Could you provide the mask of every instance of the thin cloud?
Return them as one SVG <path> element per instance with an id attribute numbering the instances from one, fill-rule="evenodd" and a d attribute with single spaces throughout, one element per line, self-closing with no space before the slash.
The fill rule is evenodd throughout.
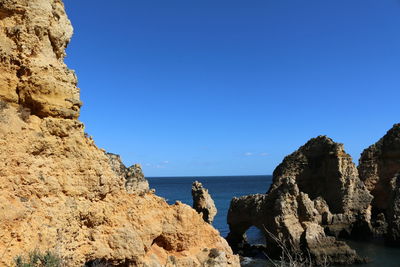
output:
<path id="1" fill-rule="evenodd" d="M 171 162 L 167 160 L 165 160 L 159 163 L 154 165 L 154 168 L 158 169 L 165 168 L 166 168 L 166 166 Z"/>
<path id="2" fill-rule="evenodd" d="M 170 161 L 169 160 L 166 160 L 162 161 L 158 163 L 145 163 L 144 166 L 153 168 L 157 169 L 166 168 L 169 163 L 170 165 Z"/>
<path id="3" fill-rule="evenodd" d="M 246 152 L 242 154 L 247 157 L 254 156 L 259 156 L 264 157 L 269 155 L 269 154 L 265 152 L 257 153 L 250 152 Z"/>

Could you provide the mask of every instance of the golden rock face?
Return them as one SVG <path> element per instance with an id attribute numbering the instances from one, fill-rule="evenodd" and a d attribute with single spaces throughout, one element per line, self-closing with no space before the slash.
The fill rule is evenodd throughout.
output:
<path id="1" fill-rule="evenodd" d="M 83 124 L 77 120 L 80 104 L 75 74 L 63 64 L 64 51 L 72 33 L 72 28 L 65 14 L 62 2 L 57 0 L 0 0 L 0 239 L 0 266 L 10 266 L 17 255 L 27 255 L 35 249 L 42 251 L 50 250 L 60 255 L 68 266 L 81 266 L 86 262 L 99 259 L 115 265 L 132 266 L 239 266 L 239 261 L 226 242 L 213 227 L 203 221 L 202 217 L 188 206 L 180 203 L 170 206 L 162 199 L 149 192 L 140 194 L 127 192 L 124 179 L 114 171 L 104 151 L 96 147 L 93 140 L 85 136 Z"/>
<path id="2" fill-rule="evenodd" d="M 75 73 L 67 68 L 63 61 L 65 54 L 65 49 L 70 40 L 73 30 L 70 22 L 65 14 L 63 2 L 55 0 L 50 1 L 46 0 L 21 0 L 17 1 L 9 0 L 1 0 L 0 5 L 0 84 L 0 96 L 3 100 L 29 108 L 33 114 L 43 117 L 49 116 L 74 119 L 78 118 L 81 104 Z"/>

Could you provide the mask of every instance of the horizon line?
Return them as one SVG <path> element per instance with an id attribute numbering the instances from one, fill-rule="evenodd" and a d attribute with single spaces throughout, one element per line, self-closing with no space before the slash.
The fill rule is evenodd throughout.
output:
<path id="1" fill-rule="evenodd" d="M 176 176 L 145 176 L 146 180 L 148 178 L 187 178 L 200 177 L 204 178 L 211 177 L 235 177 L 252 176 L 272 176 L 272 174 L 259 174 L 257 175 L 196 175 L 198 176 L 194 175 L 182 176 L 184 175 Z"/>

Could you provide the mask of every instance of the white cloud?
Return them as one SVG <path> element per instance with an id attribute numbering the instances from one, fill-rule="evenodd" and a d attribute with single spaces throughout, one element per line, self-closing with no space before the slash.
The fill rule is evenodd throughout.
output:
<path id="1" fill-rule="evenodd" d="M 269 155 L 268 153 L 264 152 L 258 153 L 258 152 L 256 153 L 250 152 L 246 152 L 242 154 L 247 157 L 254 156 L 259 156 L 264 157 Z"/>
<path id="2" fill-rule="evenodd" d="M 163 161 L 162 161 L 157 164 L 150 164 L 150 163 L 147 165 L 145 166 L 152 166 L 152 167 L 157 169 L 166 168 L 167 166 L 170 162 L 171 161 L 165 160 Z"/>

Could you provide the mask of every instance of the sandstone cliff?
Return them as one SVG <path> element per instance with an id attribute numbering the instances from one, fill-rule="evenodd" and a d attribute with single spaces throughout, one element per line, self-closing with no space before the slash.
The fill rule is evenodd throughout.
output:
<path id="1" fill-rule="evenodd" d="M 29 108 L 33 114 L 41 117 L 48 116 L 66 118 L 78 118 L 80 105 L 79 91 L 76 86 L 77 80 L 73 71 L 69 70 L 63 62 L 66 47 L 72 35 L 73 29 L 66 15 L 61 1 L 37 0 L 0 0 L 0 7 L 0 86 L 0 96 L 3 100 Z"/>
<path id="2" fill-rule="evenodd" d="M 400 160 L 400 124 L 396 124 L 379 141 L 363 151 L 360 158 L 358 167 L 361 179 L 374 197 L 372 204 L 372 213 L 373 221 L 378 233 L 383 234 L 387 234 L 388 240 L 395 243 L 400 244 L 400 199 L 399 190 Z"/>
<path id="3" fill-rule="evenodd" d="M 326 236 L 325 231 L 335 236 L 347 237 L 365 229 L 369 229 L 370 215 L 370 204 L 372 197 L 358 177 L 357 170 L 349 155 L 344 151 L 343 145 L 334 142 L 326 136 L 320 136 L 311 140 L 290 155 L 286 157 L 273 173 L 273 182 L 267 193 L 247 196 L 232 199 L 228 215 L 228 223 L 231 229 L 227 239 L 234 248 L 246 241 L 244 233 L 251 226 L 255 226 L 266 233 L 267 252 L 272 256 L 277 256 L 281 255 L 283 245 L 294 253 L 309 251 L 314 262 L 321 265 L 325 261 L 334 264 L 347 264 L 361 261 L 354 250 L 350 249 L 344 242 L 339 242 L 333 237 Z"/>
<path id="4" fill-rule="evenodd" d="M 63 257 L 68 266 L 79 266 L 96 259 L 119 266 L 239 266 L 238 258 L 234 256 L 226 241 L 190 207 L 180 203 L 170 206 L 162 199 L 150 193 L 137 194 L 136 189 L 130 194 L 125 190 L 125 185 L 135 187 L 134 183 L 129 184 L 125 177 L 132 175 L 124 171 L 125 178 L 116 172 L 105 153 L 96 147 L 92 139 L 85 137 L 83 124 L 77 120 L 80 104 L 75 74 L 63 64 L 64 51 L 72 33 L 72 28 L 65 14 L 62 1 L 57 0 L 0 0 L 0 197 L 0 266 L 11 265 L 16 255 L 25 255 L 36 249 L 53 251 Z M 134 168 L 135 176 L 139 172 Z"/>

